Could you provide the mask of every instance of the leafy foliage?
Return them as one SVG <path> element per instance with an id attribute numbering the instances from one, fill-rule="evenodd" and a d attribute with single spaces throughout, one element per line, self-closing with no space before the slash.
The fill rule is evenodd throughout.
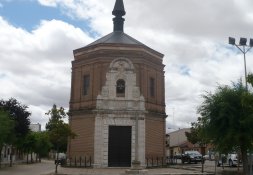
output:
<path id="1" fill-rule="evenodd" d="M 239 149 L 242 155 L 244 170 L 245 174 L 247 170 L 247 151 L 253 149 L 252 140 L 253 142 L 253 94 L 244 87 L 241 81 L 237 83 L 233 83 L 231 87 L 229 86 L 220 86 L 216 89 L 215 93 L 207 93 L 202 96 L 204 100 L 202 104 L 198 107 L 198 113 L 202 116 L 195 125 L 200 127 L 200 132 L 205 133 L 205 139 L 212 143 L 216 148 L 219 151 L 223 153 L 228 153 Z"/>
<path id="2" fill-rule="evenodd" d="M 46 157 L 52 146 L 51 141 L 50 143 L 48 132 L 46 131 L 42 131 L 44 132 L 34 132 L 32 133 L 34 136 L 36 142 L 35 143 L 34 152 L 38 154 L 39 156 L 39 158 Z"/>
<path id="3" fill-rule="evenodd" d="M 0 109 L 0 149 L 1 149 L 4 143 L 10 143 L 13 139 L 12 140 L 13 136 L 14 126 L 14 121 L 10 119 L 8 112 L 4 111 L 1 107 Z"/>
<path id="4" fill-rule="evenodd" d="M 9 114 L 9 113 L 5 111 L 0 107 L 0 167 L 1 169 L 1 164 L 2 156 L 1 152 L 2 152 L 3 145 L 9 143 L 7 144 L 11 144 L 13 140 L 14 136 L 13 134 L 14 128 L 14 121 L 10 119 Z"/>
<path id="5" fill-rule="evenodd" d="M 49 122 L 46 125 L 46 129 L 48 132 L 50 141 L 53 145 L 54 150 L 56 150 L 62 152 L 66 152 L 67 146 L 67 142 L 69 137 L 74 137 L 75 135 L 71 130 L 68 124 L 63 122 L 65 121 L 63 119 L 67 116 L 63 107 L 61 107 L 58 109 L 56 105 L 53 105 L 52 109 L 48 111 L 49 112 L 45 114 L 50 116 Z"/>
<path id="6" fill-rule="evenodd" d="M 29 132 L 30 118 L 31 113 L 27 111 L 28 106 L 23 105 L 15 99 L 13 98 L 10 99 L 6 101 L 2 100 L 0 100 L 0 108 L 9 114 L 8 115 L 9 121 L 12 121 L 10 125 L 12 125 L 11 128 L 11 133 L 12 134 L 8 135 L 8 139 L 4 142 L 12 145 L 13 146 L 14 145 L 22 150 L 25 147 L 22 147 L 24 139 L 28 133 Z M 10 163 L 11 166 L 12 162 L 12 160 Z M 5 125 L 8 126 L 8 124 Z"/>
<path id="7" fill-rule="evenodd" d="M 58 153 L 61 152 L 66 152 L 67 148 L 67 144 L 69 136 L 70 137 L 74 137 L 75 135 L 71 130 L 69 125 L 65 123 L 64 123 L 63 119 L 67 116 L 63 107 L 60 107 L 59 110 L 55 104 L 54 104 L 51 110 L 50 110 L 45 114 L 50 116 L 49 122 L 46 125 L 46 129 L 49 135 L 50 142 L 52 143 L 54 151 L 55 149 L 57 153 L 57 160 L 58 158 Z M 55 168 L 55 173 L 57 173 L 58 161 L 57 162 Z"/>
<path id="8" fill-rule="evenodd" d="M 248 83 L 250 83 L 253 87 L 253 74 L 249 74 L 247 78 Z"/>
<path id="9" fill-rule="evenodd" d="M 201 121 L 199 121 L 202 125 L 204 130 L 207 134 L 210 140 L 216 145 L 217 149 L 221 151 L 226 153 L 232 151 L 241 146 L 242 142 L 248 148 L 252 148 L 253 132 L 253 128 L 251 127 L 253 123 L 253 108 L 251 101 L 253 98 L 253 94 L 248 93 L 245 88 L 242 84 L 242 82 L 236 83 L 238 84 L 233 84 L 232 88 L 228 86 L 219 86 L 215 94 L 209 93 L 203 95 L 204 101 L 198 110 L 202 117 Z"/>
<path id="10" fill-rule="evenodd" d="M 202 118 L 200 116 L 198 119 L 198 122 L 190 124 L 192 125 L 190 132 L 186 132 L 185 134 L 187 138 L 187 140 L 193 144 L 199 144 L 201 146 L 205 146 L 208 142 L 209 144 L 209 140 L 208 140 L 205 132 L 202 127 L 201 123 Z"/>
<path id="11" fill-rule="evenodd" d="M 35 149 L 36 139 L 34 134 L 32 134 L 34 133 L 30 131 L 26 136 L 23 142 L 23 149 L 26 153 L 30 153 L 34 151 Z"/>
<path id="12" fill-rule="evenodd" d="M 24 105 L 23 105 L 15 99 L 13 98 L 12 98 L 7 101 L 1 100 L 0 101 L 0 105 L 4 110 L 9 112 L 10 116 L 10 117 L 14 122 L 15 120 L 15 125 L 14 129 L 16 138 L 19 139 L 23 139 L 29 131 L 30 120 L 29 116 L 30 118 L 31 113 L 28 111 L 27 110 L 28 107 Z"/>

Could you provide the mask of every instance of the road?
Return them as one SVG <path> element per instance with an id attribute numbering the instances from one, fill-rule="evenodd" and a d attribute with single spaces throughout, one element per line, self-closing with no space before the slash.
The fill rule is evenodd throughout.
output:
<path id="1" fill-rule="evenodd" d="M 28 164 L 13 165 L 13 167 L 7 167 L 0 169 L 0 175 L 37 175 L 48 174 L 54 172 L 55 168 L 54 162 L 52 161 L 42 160 L 42 162 L 40 163 Z"/>
<path id="2" fill-rule="evenodd" d="M 206 160 L 203 168 L 204 172 L 210 172 L 214 173 L 216 172 L 218 174 L 222 174 L 223 171 L 234 173 L 238 172 L 238 167 L 230 167 L 227 165 L 226 165 L 223 167 L 219 167 L 215 166 L 215 162 L 213 161 Z M 181 162 L 182 161 L 178 159 L 177 162 L 177 164 L 169 166 L 172 167 L 182 169 L 186 169 L 201 172 L 202 170 L 202 164 L 200 163 L 197 164 L 193 163 L 190 164 L 186 163 L 182 164 Z M 242 170 L 242 168 L 240 164 L 239 169 L 241 172 Z"/>

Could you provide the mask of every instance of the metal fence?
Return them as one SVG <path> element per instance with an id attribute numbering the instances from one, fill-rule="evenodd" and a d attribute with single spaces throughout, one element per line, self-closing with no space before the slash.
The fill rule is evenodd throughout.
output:
<path id="1" fill-rule="evenodd" d="M 146 166 L 147 168 L 166 167 L 172 164 L 176 164 L 177 163 L 177 159 L 173 158 L 163 157 L 148 157 L 150 158 L 146 158 Z"/>
<path id="2" fill-rule="evenodd" d="M 89 168 L 93 166 L 93 161 L 91 156 L 82 156 L 78 157 L 68 158 L 60 161 L 61 166 L 66 167 L 74 167 L 85 168 Z M 177 160 L 176 158 L 160 157 L 149 157 L 147 158 L 146 159 L 146 168 L 153 168 L 168 167 L 168 166 L 173 164 L 177 164 Z"/>
<path id="3" fill-rule="evenodd" d="M 92 167 L 92 157 L 90 156 L 79 156 L 81 157 L 67 158 L 67 159 L 62 161 L 61 164 L 61 166 L 68 167 L 74 167 L 87 168 Z"/>

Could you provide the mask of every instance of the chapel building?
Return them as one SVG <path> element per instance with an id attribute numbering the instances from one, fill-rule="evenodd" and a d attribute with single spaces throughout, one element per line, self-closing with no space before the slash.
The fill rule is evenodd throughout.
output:
<path id="1" fill-rule="evenodd" d="M 133 160 L 138 160 L 144 167 L 146 158 L 164 157 L 166 155 L 165 148 L 165 130 L 166 125 L 164 72 L 163 55 L 124 33 L 124 18 L 125 12 L 123 0 L 117 0 L 112 13 L 115 17 L 113 19 L 113 32 L 101 38 L 86 46 L 73 51 L 74 57 L 72 65 L 71 93 L 69 111 L 69 123 L 72 131 L 78 135 L 73 139 L 69 139 L 68 150 L 68 157 L 71 158 L 82 156 L 91 156 L 93 167 L 130 167 Z"/>

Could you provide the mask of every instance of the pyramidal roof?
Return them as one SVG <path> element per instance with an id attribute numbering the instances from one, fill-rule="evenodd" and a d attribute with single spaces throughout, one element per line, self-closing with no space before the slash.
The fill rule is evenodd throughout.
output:
<path id="1" fill-rule="evenodd" d="M 123 0 L 116 0 L 114 8 L 112 12 L 112 13 L 115 17 L 113 19 L 114 28 L 113 26 L 113 32 L 99 39 L 88 45 L 86 46 L 90 46 L 103 43 L 111 43 L 128 44 L 143 45 L 145 45 L 130 36 L 124 33 L 124 18 L 122 18 L 126 13 L 124 7 L 124 5 Z"/>
<path id="2" fill-rule="evenodd" d="M 124 33 L 124 23 L 125 19 L 121 17 L 124 16 L 126 13 L 124 7 L 124 5 L 123 0 L 116 0 L 114 8 L 112 12 L 112 13 L 115 17 L 113 19 L 113 32 L 91 43 L 84 47 L 83 48 L 89 47 L 90 46 L 94 46 L 100 44 L 121 44 L 136 45 L 143 46 L 150 49 L 154 51 L 154 50 L 145 45 L 132 37 Z M 77 49 L 73 52 L 78 52 L 79 49 Z"/>
<path id="3" fill-rule="evenodd" d="M 123 32 L 122 32 L 115 31 L 95 41 L 88 45 L 86 46 L 90 46 L 103 43 L 113 43 L 128 44 L 141 45 L 145 45 L 128 35 Z"/>

